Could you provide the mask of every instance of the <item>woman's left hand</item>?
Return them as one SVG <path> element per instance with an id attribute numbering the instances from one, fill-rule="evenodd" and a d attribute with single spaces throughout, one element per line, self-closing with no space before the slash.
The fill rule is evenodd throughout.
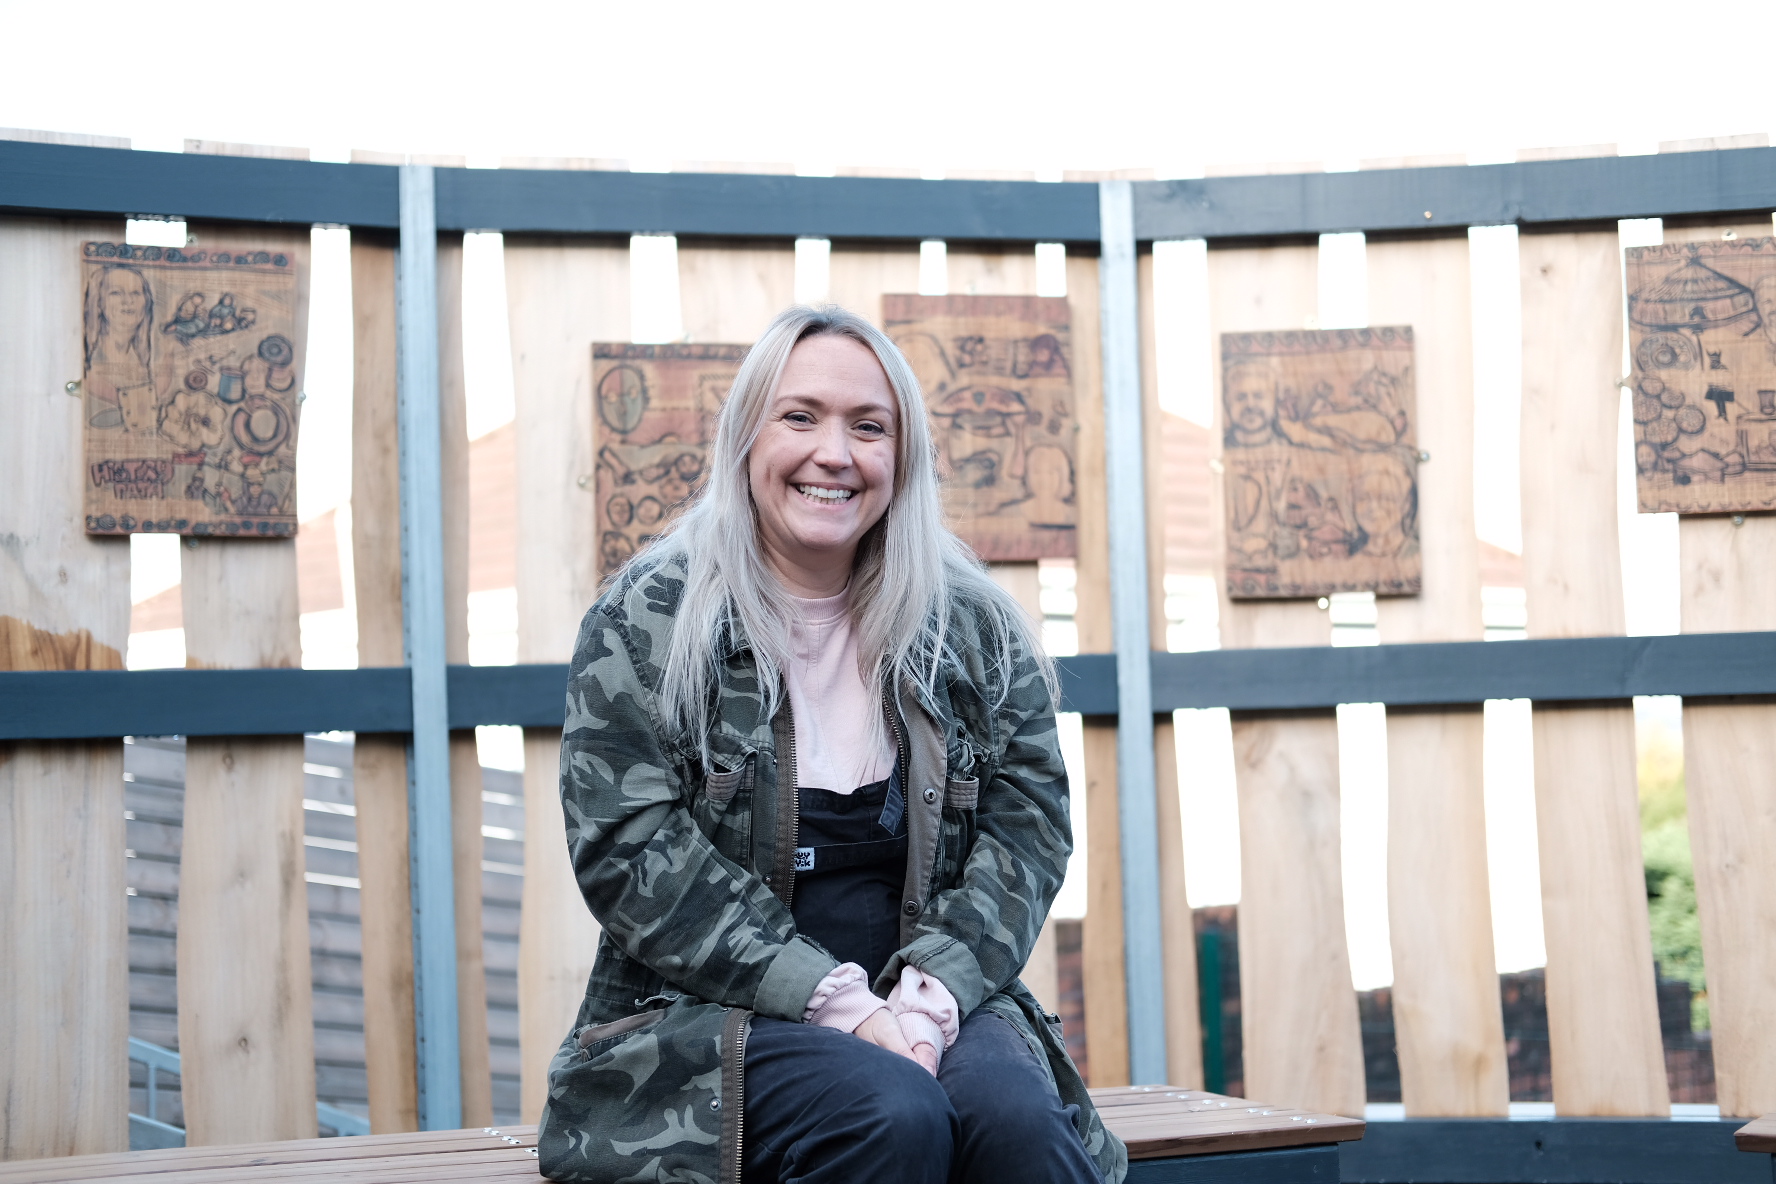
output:
<path id="1" fill-rule="evenodd" d="M 876 1010 L 853 1031 L 855 1035 L 883 1049 L 914 1061 L 935 1075 L 935 1056 L 929 1064 L 917 1055 L 906 1039 L 898 1021 L 887 1008 L 883 1007 Z M 930 1053 L 928 1048 L 922 1051 Z"/>
<path id="2" fill-rule="evenodd" d="M 912 1057 L 924 1068 L 935 1076 L 940 1062 L 940 1048 L 943 1040 L 941 1029 L 927 1016 L 919 1012 L 904 1011 L 897 1014 L 895 1018 L 903 1036 L 910 1047 Z"/>

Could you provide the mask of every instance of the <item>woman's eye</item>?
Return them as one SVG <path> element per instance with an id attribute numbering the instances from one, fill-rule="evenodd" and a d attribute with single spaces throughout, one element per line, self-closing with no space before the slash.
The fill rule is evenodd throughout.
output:
<path id="1" fill-rule="evenodd" d="M 861 433 L 874 436 L 884 434 L 885 430 L 881 424 L 871 421 L 865 421 L 857 425 L 857 430 Z"/>
<path id="2" fill-rule="evenodd" d="M 798 411 L 787 414 L 785 417 L 786 422 L 802 426 L 812 425 L 814 423 L 812 416 L 805 412 Z"/>

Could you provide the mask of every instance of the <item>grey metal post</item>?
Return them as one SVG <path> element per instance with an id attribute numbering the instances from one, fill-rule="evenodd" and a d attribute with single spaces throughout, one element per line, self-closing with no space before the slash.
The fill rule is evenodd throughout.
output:
<path id="1" fill-rule="evenodd" d="M 400 170 L 400 243 L 397 271 L 397 353 L 404 661 L 410 669 L 413 728 L 409 756 L 410 857 L 419 1123 L 422 1129 L 455 1129 L 462 1125 L 448 716 L 446 689 L 446 641 L 442 505 L 442 457 L 434 174 L 431 166 L 403 165 Z"/>
<path id="2" fill-rule="evenodd" d="M 1167 1070 L 1151 673 L 1142 390 L 1141 385 L 1137 263 L 1130 182 L 1100 182 L 1100 291 L 1111 592 L 1118 686 L 1117 781 L 1130 1068 L 1133 1084 L 1164 1084 Z"/>

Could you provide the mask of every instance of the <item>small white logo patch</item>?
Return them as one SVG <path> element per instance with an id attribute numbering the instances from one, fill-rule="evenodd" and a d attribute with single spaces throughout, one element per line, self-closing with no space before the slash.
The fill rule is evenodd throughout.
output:
<path id="1" fill-rule="evenodd" d="M 810 847 L 796 848 L 794 866 L 795 870 L 801 872 L 812 871 L 815 866 L 815 849 Z"/>

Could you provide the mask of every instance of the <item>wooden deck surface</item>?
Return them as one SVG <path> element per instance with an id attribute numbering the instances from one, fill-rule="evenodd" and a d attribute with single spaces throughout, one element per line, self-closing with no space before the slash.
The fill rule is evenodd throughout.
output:
<path id="1" fill-rule="evenodd" d="M 63 1182 L 106 1180 L 152 1184 L 213 1184 L 320 1179 L 346 1184 L 403 1184 L 447 1180 L 536 1181 L 535 1126 L 510 1127 L 197 1147 L 0 1163 L 0 1184 L 59 1184 Z M 1131 1160 L 1257 1150 L 1345 1141 L 1362 1137 L 1363 1121 L 1264 1105 L 1237 1098 L 1167 1087 L 1127 1087 L 1092 1091 L 1108 1126 L 1129 1144 Z"/>

